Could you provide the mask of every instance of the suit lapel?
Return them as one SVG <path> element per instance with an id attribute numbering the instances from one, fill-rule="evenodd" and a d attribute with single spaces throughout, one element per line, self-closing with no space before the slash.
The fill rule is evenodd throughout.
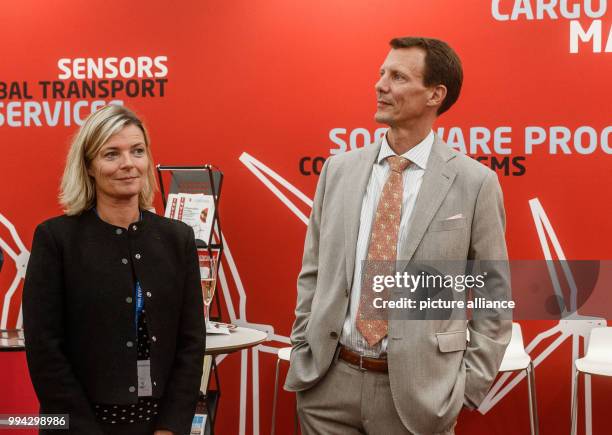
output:
<path id="1" fill-rule="evenodd" d="M 436 134 L 421 186 L 417 198 L 411 221 L 409 230 L 406 241 L 400 250 L 400 254 L 398 260 L 406 261 L 410 261 L 423 237 L 426 230 L 438 209 L 442 203 L 456 175 L 456 171 L 450 167 L 447 163 L 450 159 L 454 158 L 454 155 L 447 146 Z"/>
<path id="2" fill-rule="evenodd" d="M 382 139 L 377 142 L 364 148 L 359 152 L 355 153 L 355 162 L 347 162 L 343 177 L 343 201 L 345 240 L 346 269 L 348 288 L 351 289 L 355 264 L 355 257 L 357 240 L 359 231 L 361 208 L 372 169 L 381 148 Z"/>

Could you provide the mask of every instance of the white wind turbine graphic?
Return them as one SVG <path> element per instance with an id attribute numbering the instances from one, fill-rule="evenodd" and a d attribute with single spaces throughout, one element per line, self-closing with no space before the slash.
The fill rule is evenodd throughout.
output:
<path id="1" fill-rule="evenodd" d="M 9 309 L 11 302 L 20 283 L 25 277 L 27 265 L 29 259 L 30 253 L 26 248 L 18 234 L 14 226 L 4 215 L 0 213 L 0 223 L 7 228 L 17 248 L 16 252 L 7 242 L 0 237 L 0 247 L 8 257 L 14 261 L 16 266 L 16 274 L 11 284 L 5 293 L 2 308 L 2 313 L 0 319 L 0 329 L 7 329 Z M 22 328 L 22 309 L 20 302 L 19 309 L 19 313 L 16 326 L 18 328 Z"/>
<path id="2" fill-rule="evenodd" d="M 222 233 L 224 244 L 224 260 L 227 264 L 238 295 L 239 305 L 237 314 L 233 303 L 230 284 L 222 261 L 219 267 L 218 281 L 222 291 L 230 322 L 240 326 L 252 328 L 266 332 L 268 336 L 268 341 L 276 341 L 285 346 L 290 345 L 289 337 L 275 334 L 273 325 L 254 323 L 247 321 L 246 307 L 247 295 L 234 259 L 226 236 Z M 239 434 L 244 435 L 246 430 L 246 421 L 248 374 L 248 353 L 252 351 L 252 429 L 253 435 L 259 435 L 260 406 L 259 399 L 259 352 L 277 354 L 280 347 L 264 345 L 259 345 L 249 349 L 241 350 L 241 358 L 239 416 Z M 268 177 L 276 181 L 312 209 L 312 200 L 268 167 L 245 152 L 238 159 L 299 218 L 304 224 L 308 224 L 308 216 L 304 215 L 295 204 L 272 183 Z M 227 355 L 216 356 L 216 363 L 220 364 Z M 214 236 L 219 239 L 218 234 Z"/>
<path id="3" fill-rule="evenodd" d="M 237 316 L 232 299 L 231 290 L 222 261 L 219 266 L 218 283 L 221 287 L 226 307 L 230 318 L 230 322 L 240 326 L 251 328 L 266 332 L 268 336 L 268 341 L 276 341 L 287 345 L 291 343 L 289 337 L 275 334 L 273 325 L 248 322 L 246 312 L 247 295 L 243 285 L 226 237 L 223 234 L 224 248 L 224 259 L 229 268 L 229 272 L 235 284 L 239 299 L 239 308 Z M 263 345 L 259 345 L 252 348 L 252 387 L 253 435 L 259 435 L 259 352 L 276 354 L 279 348 Z M 241 358 L 239 416 L 239 434 L 244 435 L 246 430 L 246 416 L 248 376 L 248 349 L 243 349 L 241 353 Z M 227 355 L 218 355 L 215 360 L 218 366 Z"/>
<path id="4" fill-rule="evenodd" d="M 591 329 L 608 325 L 606 320 L 598 317 L 579 315 L 577 307 L 577 298 L 578 290 L 574 278 L 555 232 L 539 200 L 535 198 L 529 201 L 532 214 L 550 277 L 557 299 L 560 303 L 562 318 L 556 326 L 540 333 L 526 346 L 526 350 L 529 354 L 545 339 L 556 336 L 556 339 L 533 360 L 534 367 L 538 366 L 558 347 L 567 339 L 571 337 L 572 341 L 571 377 L 572 387 L 572 399 L 574 390 L 575 370 L 574 362 L 579 356 L 580 337 L 584 340 L 584 350 L 588 345 L 588 340 Z M 484 415 L 525 378 L 525 372 L 521 372 L 512 379 L 508 384 L 503 386 L 512 374 L 504 373 L 493 386 L 478 409 Z M 589 376 L 585 376 L 585 427 L 587 435 L 592 435 L 591 384 Z M 564 277 L 570 289 L 569 311 L 567 306 L 558 275 L 553 262 L 553 257 L 546 237 L 547 235 L 563 271 Z"/>
<path id="5" fill-rule="evenodd" d="M 261 330 L 268 333 L 268 341 L 277 341 L 285 346 L 290 344 L 289 337 L 276 334 L 272 325 L 252 323 L 247 321 L 246 310 L 247 296 L 225 235 L 223 233 L 224 247 L 224 257 L 239 295 L 239 311 L 237 316 L 234 307 L 226 274 L 222 263 L 219 270 L 219 281 L 231 322 L 237 325 Z M 285 188 L 295 196 L 308 207 L 312 208 L 312 200 L 275 172 L 245 152 L 238 159 L 269 189 L 307 226 L 308 218 L 284 193 L 273 184 L 270 178 Z M 259 352 L 277 354 L 280 347 L 263 345 L 258 345 L 250 350 L 252 354 L 252 406 L 253 416 L 252 427 L 253 435 L 259 435 Z M 247 376 L 248 364 L 248 349 L 241 350 L 240 403 L 239 434 L 244 435 L 246 427 L 246 393 L 248 382 Z M 216 358 L 217 365 L 224 359 L 225 354 Z"/>

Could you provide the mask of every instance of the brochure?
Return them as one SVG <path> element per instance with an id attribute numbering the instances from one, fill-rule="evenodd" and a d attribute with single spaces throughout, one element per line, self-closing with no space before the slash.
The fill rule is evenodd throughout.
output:
<path id="1" fill-rule="evenodd" d="M 204 242 L 208 243 L 211 234 L 215 208 L 213 195 L 177 193 L 179 194 L 169 194 L 165 214 L 166 217 L 179 220 L 187 224 L 193 228 L 195 238 Z"/>

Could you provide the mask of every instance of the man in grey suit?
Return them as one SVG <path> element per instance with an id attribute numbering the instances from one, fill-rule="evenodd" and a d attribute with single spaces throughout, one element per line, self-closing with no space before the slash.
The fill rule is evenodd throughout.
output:
<path id="1" fill-rule="evenodd" d="M 453 434 L 458 414 L 464 405 L 471 409 L 479 406 L 496 375 L 511 334 L 511 320 L 493 316 L 478 318 L 454 317 L 435 320 L 404 320 L 372 314 L 373 293 L 361 276 L 364 261 L 415 262 L 433 260 L 465 265 L 468 260 L 489 261 L 487 285 L 479 294 L 500 301 L 510 297 L 509 275 L 503 263 L 507 258 L 505 239 L 505 216 L 502 194 L 496 174 L 478 162 L 449 148 L 431 129 L 438 116 L 450 108 L 459 96 L 464 72 L 457 54 L 445 43 L 433 38 L 394 38 L 375 87 L 377 98 L 376 121 L 390 126 L 385 136 L 377 143 L 327 159 L 319 179 L 305 241 L 302 268 L 298 278 L 298 297 L 291 337 L 293 348 L 285 389 L 297 392 L 298 409 L 303 434 Z"/>

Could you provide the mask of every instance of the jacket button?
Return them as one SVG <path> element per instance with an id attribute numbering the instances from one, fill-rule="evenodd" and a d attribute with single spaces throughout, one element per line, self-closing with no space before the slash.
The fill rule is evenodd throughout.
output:
<path id="1" fill-rule="evenodd" d="M 132 297 L 128 297 L 130 296 L 126 297 L 125 301 L 128 303 L 132 303 Z"/>
<path id="2" fill-rule="evenodd" d="M 130 348 L 133 347 L 133 342 L 131 341 L 127 341 L 126 344 L 126 346 Z"/>
<path id="3" fill-rule="evenodd" d="M 153 381 L 153 385 L 156 386 L 157 386 L 157 385 L 156 381 Z"/>
<path id="4" fill-rule="evenodd" d="M 132 392 L 132 393 L 136 391 L 136 388 L 134 386 L 130 386 L 128 390 L 130 391 L 128 392 Z"/>
<path id="5" fill-rule="evenodd" d="M 116 232 L 117 235 L 123 234 L 121 233 L 123 232 L 122 229 L 117 228 L 115 232 Z"/>
<path id="6" fill-rule="evenodd" d="M 330 337 L 334 339 L 338 338 L 338 334 L 334 331 L 331 331 L 330 333 Z"/>
<path id="7" fill-rule="evenodd" d="M 127 265 L 128 261 L 126 258 L 122 258 L 121 262 L 125 265 L 126 263 Z"/>
<path id="8" fill-rule="evenodd" d="M 135 258 L 139 260 L 140 258 L 141 260 L 141 254 L 137 253 L 136 255 L 135 253 Z"/>
<path id="9" fill-rule="evenodd" d="M 147 290 L 146 295 L 147 297 L 151 297 L 152 295 L 152 293 L 148 291 Z"/>
<path id="10" fill-rule="evenodd" d="M 153 342 L 156 342 L 157 338 L 156 340 L 156 336 L 153 336 L 151 337 Z"/>
<path id="11" fill-rule="evenodd" d="M 135 232 L 137 229 L 137 225 L 133 225 L 132 228 Z"/>

